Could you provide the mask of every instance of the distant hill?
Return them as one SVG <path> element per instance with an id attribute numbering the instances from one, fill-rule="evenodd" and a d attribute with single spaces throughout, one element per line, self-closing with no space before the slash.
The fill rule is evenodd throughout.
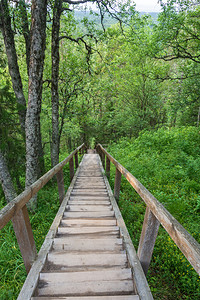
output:
<path id="1" fill-rule="evenodd" d="M 94 22 L 98 25 L 96 26 L 101 26 L 101 22 L 100 15 L 96 12 L 93 14 L 88 11 L 81 11 L 75 10 L 75 12 L 74 12 L 76 20 L 80 22 L 82 20 L 87 17 L 90 22 Z M 106 14 L 104 18 L 104 25 L 106 29 L 112 25 L 117 23 L 116 19 L 112 18 L 109 14 Z M 150 12 L 148 13 L 144 12 L 140 12 L 140 14 L 141 16 L 147 14 L 151 16 L 153 21 L 156 22 L 156 21 L 158 17 L 158 13 L 156 12 Z"/>

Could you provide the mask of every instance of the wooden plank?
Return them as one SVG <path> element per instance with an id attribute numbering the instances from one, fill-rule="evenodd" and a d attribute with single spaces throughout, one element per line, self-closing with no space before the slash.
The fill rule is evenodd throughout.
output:
<path id="1" fill-rule="evenodd" d="M 118 162 L 100 145 L 99 146 L 103 152 L 108 156 L 110 160 L 116 167 L 124 176 L 140 196 L 144 201 L 149 208 L 168 233 L 179 248 L 199 275 L 200 275 L 200 245 L 185 229 L 167 210 L 139 181 L 126 169 Z"/>
<path id="2" fill-rule="evenodd" d="M 36 247 L 30 222 L 28 212 L 26 205 L 22 208 L 23 209 L 18 211 L 12 219 L 13 226 L 17 240 L 22 256 L 26 270 L 27 274 L 29 272 L 32 265 L 37 255 Z"/>
<path id="3" fill-rule="evenodd" d="M 75 188 L 73 189 L 73 193 L 83 193 L 81 194 L 86 193 L 99 193 L 108 195 L 107 194 L 107 190 L 106 192 L 105 186 L 102 188 L 92 188 L 94 187 L 90 188 L 81 189 L 79 188 Z"/>
<path id="4" fill-rule="evenodd" d="M 63 200 L 65 195 L 64 181 L 63 170 L 61 170 L 56 174 L 57 184 L 58 186 L 59 200 L 61 204 Z"/>
<path id="5" fill-rule="evenodd" d="M 74 196 L 70 196 L 70 200 L 95 200 L 93 201 L 97 200 L 101 201 L 99 200 L 105 200 L 109 201 L 109 199 L 108 195 L 106 196 L 101 196 L 103 197 L 99 196 L 88 196 L 90 195 L 86 196 L 81 195 L 83 196 L 76 195 L 78 196 L 72 195 Z"/>
<path id="6" fill-rule="evenodd" d="M 89 205 L 85 206 L 79 205 L 75 205 L 69 206 L 69 204 L 66 208 L 67 211 L 72 212 L 85 212 L 83 211 L 90 212 L 94 212 L 99 211 L 103 212 L 106 211 L 104 212 L 110 211 L 112 210 L 112 206 L 110 205 L 111 206 L 93 205 Z"/>
<path id="7" fill-rule="evenodd" d="M 75 155 L 75 165 L 76 169 L 77 169 L 79 165 L 78 158 L 78 152 L 76 152 Z"/>
<path id="8" fill-rule="evenodd" d="M 117 238 L 102 239 L 97 238 L 92 239 L 84 238 L 74 239 L 69 237 L 65 238 L 66 237 L 58 238 L 58 237 L 54 239 L 53 248 L 55 250 L 59 250 L 76 251 L 82 252 L 89 251 L 87 252 L 96 251 L 100 252 L 103 251 L 108 251 L 117 252 L 122 250 L 122 239 Z"/>
<path id="9" fill-rule="evenodd" d="M 110 175 L 110 161 L 108 157 L 106 155 L 106 175 L 109 179 Z"/>
<path id="10" fill-rule="evenodd" d="M 71 182 L 74 176 L 74 161 L 73 156 L 69 161 L 69 165 L 70 177 Z"/>
<path id="11" fill-rule="evenodd" d="M 83 200 L 72 200 L 71 202 L 71 200 L 68 202 L 69 206 L 74 205 L 83 205 L 85 206 L 90 205 L 94 205 L 109 206 L 111 205 L 111 202 L 106 200 L 101 201 L 97 200 L 99 201 L 87 200 L 89 201 Z"/>
<path id="12" fill-rule="evenodd" d="M 130 268 L 126 268 L 128 269 L 107 269 L 95 271 L 74 272 L 63 273 L 59 273 L 53 272 L 55 273 L 41 273 L 40 276 L 40 280 L 44 281 L 48 284 L 53 283 L 61 283 L 66 284 L 66 282 L 70 284 L 72 282 L 74 283 L 79 282 L 83 282 L 92 281 L 90 282 L 97 281 L 104 281 L 113 280 L 111 281 L 120 280 L 131 280 L 132 278 L 132 273 Z"/>
<path id="13" fill-rule="evenodd" d="M 74 226 L 78 227 L 87 226 L 116 226 L 116 219 L 108 220 L 105 219 L 101 220 L 97 219 L 65 219 L 67 220 L 62 220 L 61 223 L 62 226 Z"/>
<path id="14" fill-rule="evenodd" d="M 127 259 L 126 254 L 112 254 L 106 253 L 78 254 L 73 254 L 65 252 L 51 252 L 53 253 L 49 253 L 47 258 L 49 263 L 53 265 L 58 265 L 62 267 L 85 267 L 83 268 L 92 267 L 113 267 L 118 266 L 122 268 L 126 267 L 127 261 Z"/>
<path id="15" fill-rule="evenodd" d="M 148 270 L 153 252 L 154 247 L 159 228 L 160 223 L 159 222 L 147 206 L 144 219 L 142 231 L 138 248 L 137 254 L 140 261 L 145 274 L 146 276 L 148 271 Z"/>
<path id="16" fill-rule="evenodd" d="M 121 175 L 120 171 L 116 168 L 115 178 L 114 191 L 114 196 L 118 203 L 120 191 L 121 179 Z"/>
<path id="17" fill-rule="evenodd" d="M 89 219 L 87 218 L 94 219 L 98 218 L 100 219 L 105 218 L 114 217 L 114 213 L 113 211 L 101 212 L 102 211 L 96 212 L 71 212 L 69 211 L 64 213 L 64 218 L 85 218 Z"/>
<path id="18" fill-rule="evenodd" d="M 44 287 L 38 289 L 38 295 L 41 296 L 49 295 L 47 296 L 57 295 L 62 296 L 60 295 L 69 296 L 100 295 L 125 294 L 129 294 L 133 293 L 133 284 L 132 280 L 118 281 L 114 281 L 108 280 L 110 281 L 97 281 L 99 282 L 93 281 L 77 282 L 73 283 L 73 282 L 62 284 L 57 283 L 47 284 L 45 283 Z"/>
<path id="19" fill-rule="evenodd" d="M 75 227 L 76 228 L 68 227 L 59 227 L 58 230 L 58 234 L 67 235 L 87 235 L 91 234 L 96 235 L 102 234 L 103 235 L 118 235 L 119 233 L 119 228 L 118 226 L 114 226 L 104 227 L 103 226 L 99 227 L 94 227 L 83 227 L 79 228 Z"/>
<path id="20" fill-rule="evenodd" d="M 102 296 L 85 296 L 87 297 L 82 296 L 81 298 L 79 297 L 50 297 L 52 298 L 46 297 L 32 297 L 31 300 L 140 300 L 139 296 L 137 295 L 119 295 L 109 296 L 106 295 Z"/>

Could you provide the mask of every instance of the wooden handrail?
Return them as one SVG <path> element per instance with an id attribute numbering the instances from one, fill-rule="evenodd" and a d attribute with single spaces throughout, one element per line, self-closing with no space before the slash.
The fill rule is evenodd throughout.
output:
<path id="1" fill-rule="evenodd" d="M 116 168 L 128 181 L 131 185 L 144 201 L 147 205 L 147 209 L 144 222 L 138 251 L 138 255 L 141 261 L 145 273 L 147 272 L 150 261 L 144 260 L 143 259 L 149 251 L 153 251 L 153 249 L 158 230 L 158 223 L 159 221 L 164 228 L 196 271 L 200 276 L 200 245 L 185 229 L 167 210 L 137 179 L 104 149 L 101 144 L 97 144 L 97 152 L 103 152 L 106 157 L 114 164 Z M 153 221 L 154 215 L 157 220 L 157 222 Z M 149 260 L 152 258 L 149 256 Z M 153 230 L 155 232 L 152 234 Z M 118 190 L 119 192 L 119 185 Z"/>
<path id="2" fill-rule="evenodd" d="M 29 187 L 23 192 L 6 205 L 0 212 L 0 230 L 12 219 L 13 226 L 17 239 L 19 246 L 24 262 L 27 273 L 28 273 L 37 254 L 35 243 L 27 209 L 26 204 L 55 174 L 57 177 L 58 188 L 59 198 L 61 203 L 65 194 L 63 174 L 63 168 L 69 161 L 70 167 L 70 179 L 72 180 L 74 173 L 74 167 L 73 158 L 75 155 L 76 167 L 78 166 L 78 151 L 82 150 L 86 146 L 83 144 L 77 148 L 65 159 L 60 163 L 50 170 Z"/>
<path id="3" fill-rule="evenodd" d="M 77 148 L 66 158 L 46 173 L 24 191 L 5 206 L 0 212 L 0 229 L 2 229 L 12 218 L 38 191 L 55 175 L 61 170 L 63 169 L 63 168 L 84 145 L 83 143 L 82 145 Z"/>

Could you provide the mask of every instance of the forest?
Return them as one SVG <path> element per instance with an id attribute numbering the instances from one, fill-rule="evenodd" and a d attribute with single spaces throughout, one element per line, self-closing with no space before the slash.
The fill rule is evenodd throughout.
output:
<path id="1" fill-rule="evenodd" d="M 94 148 L 99 142 L 152 193 L 187 230 L 200 243 L 200 62 L 200 8 L 199 1 L 191 0 L 173 0 L 159 1 L 162 9 L 159 14 L 141 14 L 136 11 L 134 1 L 124 0 L 119 1 L 109 0 L 0 0 L 0 177 L 1 181 L 0 194 L 0 209 L 28 187 L 52 167 L 65 158 L 70 152 L 83 143 L 89 148 Z M 200 293 L 200 278 L 165 231 L 160 228 L 147 278 L 153 295 L 155 299 L 183 299 L 198 300 Z M 26 272 L 11 222 L 0 231 L 0 300 L 16 299 L 26 277 Z M 37 247 L 40 248 L 59 207 L 56 180 L 51 180 L 39 194 L 28 202 L 30 219 Z M 137 250 L 146 206 L 124 179 L 122 181 L 119 205 L 134 245 Z M 65 169 L 65 189 L 69 184 L 69 169 Z M 110 185 L 114 184 L 114 167 L 111 171 Z"/>

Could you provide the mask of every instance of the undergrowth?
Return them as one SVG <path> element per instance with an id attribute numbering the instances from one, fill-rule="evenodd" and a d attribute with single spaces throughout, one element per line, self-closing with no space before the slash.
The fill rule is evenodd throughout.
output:
<path id="1" fill-rule="evenodd" d="M 170 130 L 162 128 L 154 132 L 144 132 L 136 139 L 123 139 L 118 143 L 110 145 L 107 150 L 145 186 L 189 232 L 200 243 L 200 198 L 199 194 L 200 190 L 200 136 L 199 129 L 194 127 L 184 127 L 182 128 L 174 128 Z M 160 227 L 154 250 L 153 256 L 148 274 L 148 279 L 154 298 L 158 300 L 169 299 L 186 299 L 195 300 L 199 299 L 200 291 L 200 279 L 198 275 L 164 229 Z M 122 179 L 119 205 L 134 245 L 137 250 L 145 211 L 145 205 L 142 200 L 136 193 L 127 181 Z M 115 170 L 112 166 L 110 183 L 113 188 Z"/>

